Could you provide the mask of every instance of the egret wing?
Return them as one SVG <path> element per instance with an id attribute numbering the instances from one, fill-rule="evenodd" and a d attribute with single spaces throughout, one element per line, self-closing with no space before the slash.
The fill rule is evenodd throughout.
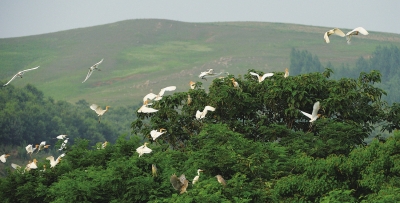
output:
<path id="1" fill-rule="evenodd" d="M 324 38 L 326 43 L 330 43 L 328 32 L 330 31 L 326 32 L 325 31 Z"/>
<path id="2" fill-rule="evenodd" d="M 370 33 L 366 32 L 368 31 L 366 30 L 362 27 L 359 27 L 355 29 L 360 33 L 364 35 L 368 35 Z"/>
<path id="3" fill-rule="evenodd" d="M 85 79 L 82 83 L 83 83 L 90 77 L 93 72 L 94 71 L 90 68 L 89 67 L 89 71 Z"/>
<path id="4" fill-rule="evenodd" d="M 20 72 L 25 72 L 29 71 L 34 70 L 40 67 L 41 66 L 37 66 L 37 67 L 29 69 L 27 69 Z"/>
<path id="5" fill-rule="evenodd" d="M 317 115 L 320 108 L 320 102 L 318 101 L 314 103 L 313 107 L 312 116 L 311 114 L 312 118 L 315 118 Z"/>
<path id="6" fill-rule="evenodd" d="M 144 102 L 148 100 L 152 100 L 157 97 L 157 95 L 153 93 L 151 93 L 147 94 L 143 99 L 143 103 Z"/>
<path id="7" fill-rule="evenodd" d="M 259 74 L 253 72 L 249 72 L 251 75 L 256 76 L 257 76 L 258 79 L 259 75 Z"/>
<path id="8" fill-rule="evenodd" d="M 303 111 L 300 112 L 309 118 L 312 119 L 312 115 Z"/>
<path id="9" fill-rule="evenodd" d="M 268 77 L 270 77 L 274 75 L 274 73 L 266 73 L 262 76 L 261 80 L 263 80 Z"/>
<path id="10" fill-rule="evenodd" d="M 146 107 L 144 104 L 138 111 L 138 113 L 153 113 L 159 111 L 157 109 Z"/>
<path id="11" fill-rule="evenodd" d="M 344 37 L 345 37 L 345 33 L 344 35 L 343 31 L 339 30 L 341 29 L 335 28 L 333 29 L 333 33 L 339 36 Z"/>
<path id="12" fill-rule="evenodd" d="M 168 86 L 170 87 L 166 87 L 160 90 L 162 91 L 159 92 L 159 96 L 164 96 L 162 95 L 166 92 L 164 91 L 172 91 L 176 90 L 176 86 Z"/>
<path id="13" fill-rule="evenodd" d="M 17 165 L 18 164 L 11 163 L 11 166 L 15 169 L 21 169 L 21 166 Z"/>
<path id="14" fill-rule="evenodd" d="M 2 86 L 6 86 L 7 85 L 12 81 L 18 76 L 18 73 L 14 75 L 11 79 L 12 80 L 10 80 L 5 84 Z"/>

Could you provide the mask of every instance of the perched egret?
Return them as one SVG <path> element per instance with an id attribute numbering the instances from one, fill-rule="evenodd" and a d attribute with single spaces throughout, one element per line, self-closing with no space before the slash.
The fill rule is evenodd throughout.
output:
<path id="1" fill-rule="evenodd" d="M 39 145 L 37 150 L 37 154 L 40 150 L 42 150 L 49 147 L 51 145 L 46 145 L 46 141 L 42 141 Z"/>
<path id="2" fill-rule="evenodd" d="M 369 33 L 362 27 L 358 27 L 356 28 L 351 31 L 347 33 L 346 34 L 346 39 L 348 44 L 352 43 L 351 42 L 351 37 L 354 35 L 358 35 L 360 33 L 363 35 L 368 35 Z"/>
<path id="3" fill-rule="evenodd" d="M 196 115 L 195 115 L 197 119 L 201 119 L 205 118 L 206 115 L 208 111 L 215 111 L 215 108 L 211 106 L 205 106 L 204 110 L 201 112 L 198 110 L 197 109 Z"/>
<path id="4" fill-rule="evenodd" d="M 146 142 L 144 144 L 136 149 L 136 151 L 139 155 L 140 158 L 143 154 L 147 153 L 151 153 L 153 151 L 145 145 L 149 144 Z"/>
<path id="5" fill-rule="evenodd" d="M 101 149 L 105 149 L 108 144 L 108 142 L 106 141 L 102 144 Z"/>
<path id="6" fill-rule="evenodd" d="M 199 180 L 200 172 L 204 171 L 200 169 L 198 169 L 197 172 L 198 175 L 196 176 L 195 177 L 192 182 L 192 184 L 194 184 Z"/>
<path id="7" fill-rule="evenodd" d="M 265 78 L 270 77 L 274 75 L 274 73 L 266 73 L 262 76 L 259 75 L 259 74 L 252 72 L 250 72 L 250 74 L 257 77 L 258 78 L 258 82 L 261 83 Z"/>
<path id="8" fill-rule="evenodd" d="M 162 88 L 158 94 L 154 99 L 156 101 L 157 101 L 161 100 L 163 95 L 164 95 L 165 91 L 172 91 L 176 90 L 176 86 L 167 86 L 169 87 Z"/>
<path id="9" fill-rule="evenodd" d="M 161 129 L 160 128 L 158 132 L 157 130 L 152 130 L 150 133 L 150 134 L 153 139 L 154 140 L 155 140 L 160 136 L 166 132 L 167 132 L 166 129 L 162 128 Z"/>
<path id="10" fill-rule="evenodd" d="M 333 34 L 335 34 L 341 37 L 345 37 L 345 35 L 340 29 L 336 28 L 330 30 L 326 32 L 325 31 L 324 38 L 326 43 L 330 43 L 329 36 Z"/>
<path id="11" fill-rule="evenodd" d="M 239 83 L 237 81 L 236 82 L 234 78 L 229 79 L 231 80 L 234 87 L 235 88 L 239 88 Z"/>
<path id="12" fill-rule="evenodd" d="M 313 108 L 312 114 L 309 114 L 303 111 L 300 112 L 302 113 L 309 118 L 310 118 L 310 121 L 308 122 L 312 122 L 319 118 L 321 114 L 318 114 L 318 110 L 320 109 L 320 102 L 318 101 L 314 103 Z"/>
<path id="13" fill-rule="evenodd" d="M 38 66 L 34 68 L 33 68 L 20 71 L 11 78 L 11 80 L 9 80 L 6 84 L 2 85 L 5 86 L 7 85 L 17 77 L 23 78 L 22 77 L 22 76 L 25 72 L 37 69 L 38 68 L 40 67 Z"/>
<path id="14" fill-rule="evenodd" d="M 284 78 L 287 78 L 289 75 L 289 71 L 287 67 L 285 70 Z"/>
<path id="15" fill-rule="evenodd" d="M 206 77 L 215 77 L 223 73 L 221 72 L 217 74 L 213 73 L 213 69 L 208 69 L 207 71 L 201 72 L 199 76 L 198 77 L 202 79 L 207 80 Z"/>
<path id="16" fill-rule="evenodd" d="M 220 175 L 216 175 L 215 177 L 217 178 L 218 182 L 224 186 L 225 187 L 226 186 L 226 182 L 222 176 Z"/>
<path id="17" fill-rule="evenodd" d="M 62 140 L 66 138 L 68 136 L 66 135 L 60 135 L 55 138 L 60 139 Z"/>
<path id="18" fill-rule="evenodd" d="M 153 113 L 158 111 L 158 110 L 153 108 L 147 107 L 147 100 L 144 105 L 140 107 L 140 109 L 136 112 L 141 113 Z"/>
<path id="19" fill-rule="evenodd" d="M 190 94 L 188 94 L 187 103 L 187 105 L 190 105 L 192 101 L 192 97 L 191 99 Z"/>
<path id="20" fill-rule="evenodd" d="M 152 175 L 153 177 L 157 177 L 157 168 L 155 164 L 152 164 Z"/>
<path id="21" fill-rule="evenodd" d="M 39 145 L 35 145 L 35 148 L 32 147 L 32 144 L 30 144 L 27 146 L 26 147 L 27 154 L 31 154 L 30 155 L 37 149 Z"/>
<path id="22" fill-rule="evenodd" d="M 0 156 L 0 161 L 4 163 L 6 162 L 7 157 L 11 156 L 8 154 L 4 154 Z"/>
<path id="23" fill-rule="evenodd" d="M 98 68 L 99 64 L 101 64 L 103 62 L 103 58 L 102 60 L 95 64 L 89 68 L 89 71 L 85 79 L 82 83 L 84 83 L 91 75 L 96 68 L 99 72 L 101 70 Z"/>
<path id="24" fill-rule="evenodd" d="M 37 163 L 36 165 L 37 161 L 36 159 L 33 159 L 32 163 L 30 160 L 27 166 L 27 170 L 29 171 L 31 169 L 37 169 Z"/>
<path id="25" fill-rule="evenodd" d="M 60 149 L 59 150 L 59 151 L 64 150 L 66 149 L 66 145 L 68 142 L 69 138 L 66 138 L 61 145 Z"/>
<path id="26" fill-rule="evenodd" d="M 190 81 L 189 84 L 191 89 L 194 89 L 195 87 L 195 85 L 196 83 L 192 81 Z"/>
<path id="27" fill-rule="evenodd" d="M 91 109 L 95 111 L 98 115 L 99 119 L 98 121 L 100 124 L 100 120 L 103 115 L 103 114 L 107 112 L 110 106 L 106 106 L 106 109 L 104 110 L 99 106 L 96 104 L 92 104 L 90 107 Z"/>

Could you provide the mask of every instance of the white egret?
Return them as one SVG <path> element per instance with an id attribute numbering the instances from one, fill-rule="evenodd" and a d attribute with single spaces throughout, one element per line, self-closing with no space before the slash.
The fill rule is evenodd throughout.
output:
<path id="1" fill-rule="evenodd" d="M 45 159 L 50 161 L 50 166 L 51 164 L 50 168 L 52 168 L 56 166 L 60 161 L 61 159 L 61 155 L 55 160 L 53 156 L 50 156 Z"/>
<path id="2" fill-rule="evenodd" d="M 340 29 L 336 28 L 330 30 L 326 32 L 325 31 L 324 38 L 326 43 L 330 43 L 329 36 L 333 34 L 335 34 L 341 37 L 345 37 L 345 35 Z"/>
<path id="3" fill-rule="evenodd" d="M 42 141 L 39 145 L 37 150 L 37 154 L 40 150 L 42 150 L 49 147 L 51 145 L 46 145 L 46 141 Z"/>
<path id="4" fill-rule="evenodd" d="M 136 112 L 141 113 L 153 113 L 158 111 L 158 110 L 153 108 L 147 107 L 148 103 L 147 105 L 147 101 L 146 101 L 143 106 L 141 106 L 139 110 Z"/>
<path id="5" fill-rule="evenodd" d="M 152 100 L 156 98 L 157 96 L 157 95 L 153 93 L 150 93 L 146 95 L 145 96 L 143 99 L 143 104 L 147 106 L 152 105 L 152 103 L 148 103 L 148 100 Z"/>
<path id="6" fill-rule="evenodd" d="M 37 149 L 39 145 L 35 145 L 35 148 L 32 147 L 32 144 L 30 144 L 27 146 L 26 147 L 27 154 L 31 154 L 30 155 Z"/>
<path id="7" fill-rule="evenodd" d="M 60 135 L 55 138 L 57 139 L 61 139 L 62 140 L 66 138 L 68 136 L 66 135 Z"/>
<path id="8" fill-rule="evenodd" d="M 215 77 L 223 73 L 221 72 L 217 74 L 213 73 L 213 69 L 208 69 L 207 71 L 201 72 L 199 76 L 198 77 L 202 79 L 207 80 L 206 77 Z"/>
<path id="9" fill-rule="evenodd" d="M 154 141 L 155 140 L 158 138 L 158 137 L 167 132 L 166 129 L 162 128 L 160 128 L 159 131 L 155 130 L 152 130 L 150 133 L 150 134 Z"/>
<path id="10" fill-rule="evenodd" d="M 11 162 L 11 167 L 17 170 L 20 170 L 22 167 L 19 165 L 12 163 Z"/>
<path id="11" fill-rule="evenodd" d="M 11 78 L 11 80 L 9 80 L 6 84 L 2 85 L 5 86 L 7 85 L 17 77 L 23 78 L 22 77 L 22 76 L 25 72 L 37 69 L 38 68 L 40 67 L 38 66 L 34 68 L 33 68 L 20 71 Z"/>
<path id="12" fill-rule="evenodd" d="M 102 60 L 95 64 L 89 68 L 89 71 L 85 79 L 82 83 L 84 83 L 91 75 L 96 68 L 99 72 L 101 70 L 98 68 L 99 64 L 101 64 L 103 62 L 103 58 Z"/>
<path id="13" fill-rule="evenodd" d="M 289 75 L 289 71 L 287 67 L 285 70 L 284 78 L 287 78 Z"/>
<path id="14" fill-rule="evenodd" d="M 194 177 L 193 182 L 192 180 L 192 184 L 194 184 L 199 180 L 200 172 L 204 171 L 200 169 L 198 169 L 197 172 L 198 175 Z"/>
<path id="15" fill-rule="evenodd" d="M 164 95 L 165 91 L 172 91 L 176 90 L 176 86 L 167 86 L 169 87 L 162 88 L 154 100 L 157 101 L 161 100 L 163 95 Z"/>
<path id="16" fill-rule="evenodd" d="M 0 161 L 4 163 L 6 162 L 7 157 L 11 156 L 8 154 L 4 154 L 0 156 Z"/>
<path id="17" fill-rule="evenodd" d="M 350 44 L 351 42 L 351 37 L 354 35 L 358 35 L 360 33 L 363 35 L 368 35 L 369 33 L 362 27 L 358 27 L 356 28 L 351 31 L 347 33 L 346 34 L 347 43 Z"/>
<path id="18" fill-rule="evenodd" d="M 231 80 L 234 87 L 235 88 L 239 88 L 239 85 L 237 81 L 233 78 L 229 79 Z"/>
<path id="19" fill-rule="evenodd" d="M 101 149 L 105 149 L 108 144 L 108 142 L 106 141 L 102 144 Z"/>
<path id="20" fill-rule="evenodd" d="M 196 115 L 195 115 L 197 119 L 203 119 L 206 115 L 208 111 L 215 111 L 215 108 L 211 106 L 205 106 L 204 110 L 201 112 L 198 110 L 197 109 Z"/>
<path id="21" fill-rule="evenodd" d="M 319 118 L 321 114 L 318 114 L 318 110 L 320 109 L 320 102 L 318 101 L 314 103 L 313 108 L 312 114 L 307 113 L 303 111 L 300 112 L 302 113 L 309 118 L 310 118 L 310 121 L 308 122 L 312 122 Z"/>
<path id="22" fill-rule="evenodd" d="M 66 145 L 68 142 L 69 138 L 66 138 L 61 145 L 60 149 L 59 150 L 59 151 L 64 150 L 66 149 Z"/>
<path id="23" fill-rule="evenodd" d="M 153 151 L 145 145 L 149 144 L 146 142 L 144 144 L 136 149 L 136 151 L 139 155 L 140 158 L 143 154 L 147 153 L 151 153 Z"/>
<path id="24" fill-rule="evenodd" d="M 195 85 L 196 83 L 192 81 L 190 81 L 189 84 L 191 89 L 194 89 L 195 87 Z"/>
<path id="25" fill-rule="evenodd" d="M 37 169 L 37 160 L 35 159 L 33 159 L 33 161 L 29 163 L 29 167 L 28 165 L 29 170 L 32 169 Z"/>
<path id="26" fill-rule="evenodd" d="M 225 187 L 226 186 L 226 182 L 222 176 L 220 175 L 218 175 L 214 176 L 218 179 L 216 180 Z"/>
<path id="27" fill-rule="evenodd" d="M 153 177 L 157 177 L 157 168 L 155 164 L 152 164 L 152 175 Z"/>
<path id="28" fill-rule="evenodd" d="M 99 118 L 98 122 L 100 123 L 100 120 L 101 118 L 104 114 L 105 113 L 107 112 L 110 106 L 106 106 L 105 110 L 104 110 L 99 106 L 97 104 L 93 104 L 89 107 L 97 113 Z"/>
<path id="29" fill-rule="evenodd" d="M 259 74 L 252 72 L 250 72 L 250 74 L 257 77 L 258 78 L 258 82 L 261 83 L 265 78 L 270 77 L 274 75 L 274 73 L 266 73 L 262 75 L 264 76 L 260 76 Z"/>

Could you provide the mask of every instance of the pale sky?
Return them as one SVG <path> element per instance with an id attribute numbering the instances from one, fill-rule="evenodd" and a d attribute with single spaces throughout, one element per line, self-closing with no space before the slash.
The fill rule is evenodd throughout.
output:
<path id="1" fill-rule="evenodd" d="M 370 31 L 390 32 L 400 34 L 400 26 L 398 22 L 400 18 L 400 1 L 394 0 L 268 0 L 249 0 L 245 1 L 231 0 L 138 0 L 68 0 L 64 1 L 54 0 L 0 0 L 0 38 L 6 38 L 41 34 L 110 23 L 131 19 L 166 19 L 187 22 L 216 22 L 239 21 L 278 22 L 319 26 L 352 29 L 360 26 Z"/>

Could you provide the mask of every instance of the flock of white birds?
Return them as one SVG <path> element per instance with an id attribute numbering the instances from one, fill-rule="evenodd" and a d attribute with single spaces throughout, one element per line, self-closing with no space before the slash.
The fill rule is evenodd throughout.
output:
<path id="1" fill-rule="evenodd" d="M 158 94 L 150 93 L 144 96 L 143 101 L 143 105 L 139 108 L 138 113 L 154 113 L 159 110 L 149 107 L 152 105 L 151 100 L 158 101 L 162 99 L 165 92 L 168 91 L 172 91 L 176 90 L 176 86 L 167 86 L 169 87 L 162 88 Z M 345 34 L 340 29 L 335 28 L 325 32 L 324 37 L 326 43 L 330 43 L 329 36 L 333 34 L 343 37 L 346 37 L 347 43 L 350 44 L 352 36 L 360 34 L 365 35 L 369 34 L 363 27 L 358 27 Z M 179 178 L 174 174 L 169 178 L 172 185 L 176 190 L 180 190 L 180 194 L 185 193 L 189 182 L 183 173 Z M 311 114 L 301 111 L 300 112 L 309 118 L 311 123 L 318 119 L 320 116 L 318 112 L 320 108 L 320 102 L 318 101 L 313 104 L 313 110 Z M 11 166 L 15 169 L 23 173 L 32 169 L 37 169 L 37 159 L 31 160 L 22 171 L 22 166 L 12 163 Z M 31 156 L 36 149 L 36 153 L 49 147 L 51 145 L 46 145 L 45 140 L 33 148 L 32 144 L 26 146 L 27 153 Z M 99 118 L 98 122 L 100 122 L 101 118 L 108 110 L 110 106 L 106 106 L 104 110 L 98 104 L 93 104 L 89 107 L 95 111 Z M 198 110 L 194 116 L 196 119 L 200 120 L 204 119 L 209 111 L 215 111 L 216 109 L 211 106 L 205 106 L 202 112 Z M 200 73 L 198 77 L 205 80 L 211 77 L 216 77 L 222 74 L 224 72 L 214 73 L 213 69 L 209 69 Z M 136 151 L 140 157 L 144 154 L 152 153 L 151 149 L 147 147 L 147 141 L 141 146 L 136 149 Z M 95 70 L 101 71 L 98 67 L 103 61 L 103 58 L 99 62 L 90 67 L 85 79 L 82 83 L 88 80 Z M 157 130 L 153 130 L 149 133 L 154 141 L 159 137 L 167 132 L 167 130 L 163 128 Z M 16 74 L 5 84 L 2 86 L 6 86 L 11 82 L 18 77 L 22 78 L 22 75 L 26 72 L 38 69 L 40 66 L 33 68 L 20 71 Z M 46 158 L 49 162 L 51 168 L 55 167 L 65 155 L 65 152 L 56 159 L 52 156 Z M 272 77 L 274 73 L 266 73 L 261 76 L 255 72 L 250 72 L 251 75 L 256 76 L 259 83 L 263 82 L 266 78 Z M 58 139 L 63 140 L 61 147 L 59 151 L 65 150 L 68 140 L 67 135 L 60 135 L 55 138 Z M 219 183 L 225 186 L 226 182 L 220 174 L 214 177 L 216 177 Z M 203 170 L 199 169 L 197 171 L 198 175 L 193 179 L 192 184 L 194 184 L 199 180 L 200 174 Z M 0 156 L 1 162 L 5 163 L 7 158 L 11 155 L 8 154 L 4 154 Z M 239 88 L 240 86 L 238 82 L 233 78 L 231 78 L 232 84 L 234 88 Z M 153 163 L 152 168 L 153 177 L 157 175 L 157 168 Z M 289 75 L 289 71 L 286 67 L 284 76 L 286 79 Z M 191 81 L 189 84 L 191 89 L 195 88 L 195 82 Z M 106 140 L 99 149 L 104 149 L 108 143 Z M 188 105 L 192 100 L 189 94 L 188 95 Z M 44 164 L 42 172 L 47 168 Z"/>

